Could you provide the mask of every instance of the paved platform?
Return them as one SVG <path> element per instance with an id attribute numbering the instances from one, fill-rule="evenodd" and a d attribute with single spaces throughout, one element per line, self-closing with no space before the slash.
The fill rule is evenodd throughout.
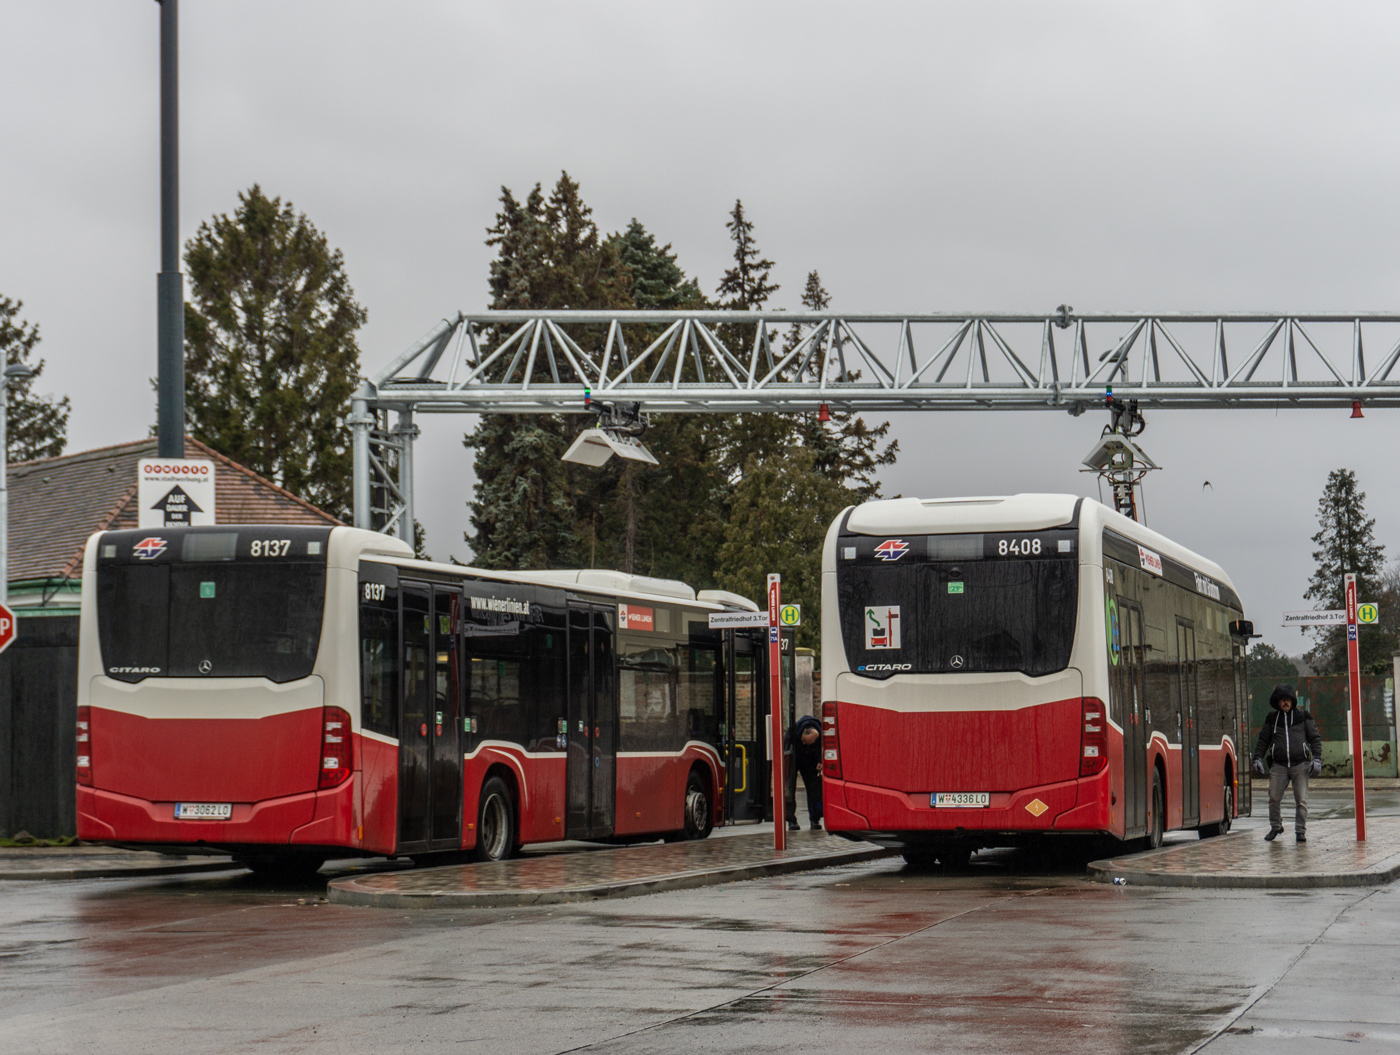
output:
<path id="1" fill-rule="evenodd" d="M 94 846 L 53 848 L 39 847 L 6 848 L 0 851 L 0 881 L 17 880 L 28 881 L 106 878 L 131 878 L 229 870 L 236 867 L 228 857 L 199 855 L 178 856 Z"/>
<path id="2" fill-rule="evenodd" d="M 327 898 L 335 903 L 384 908 L 454 908 L 519 906 L 576 902 L 706 886 L 877 859 L 892 852 L 870 844 L 853 842 L 819 831 L 788 832 L 787 849 L 774 851 L 771 830 L 699 841 L 521 858 L 495 863 L 433 867 L 401 872 L 347 877 L 331 881 Z"/>
<path id="3" fill-rule="evenodd" d="M 1400 816 L 1367 817 L 1367 842 L 1357 843 L 1354 819 L 1323 819 L 1308 824 L 1308 843 L 1298 844 L 1291 829 L 1291 817 L 1285 811 L 1287 830 L 1270 844 L 1262 839 L 1266 828 L 1253 826 L 1219 837 L 1191 842 L 1178 842 L 1158 850 L 1090 862 L 1087 878 L 1104 883 L 1120 879 L 1133 885 L 1209 888 L 1252 888 L 1285 889 L 1382 885 L 1400 877 Z"/>

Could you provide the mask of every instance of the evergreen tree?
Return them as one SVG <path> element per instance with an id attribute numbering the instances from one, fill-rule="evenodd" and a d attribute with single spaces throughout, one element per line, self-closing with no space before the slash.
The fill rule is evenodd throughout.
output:
<path id="1" fill-rule="evenodd" d="M 1312 554 L 1317 566 L 1305 595 L 1319 610 L 1345 608 L 1345 573 L 1356 573 L 1358 603 L 1373 601 L 1384 569 L 1384 547 L 1373 539 L 1375 520 L 1365 516 L 1365 493 L 1358 490 L 1354 471 L 1339 468 L 1330 472 L 1317 511 L 1320 530 L 1312 539 L 1320 548 Z M 1341 673 L 1348 669 L 1345 627 L 1321 627 L 1312 629 L 1316 642 L 1306 658 L 1320 673 Z M 1373 627 L 1361 629 L 1359 637 L 1360 666 L 1365 673 L 1384 673 L 1390 671 L 1392 642 Z"/>
<path id="2" fill-rule="evenodd" d="M 1252 677 L 1274 678 L 1280 681 L 1296 681 L 1300 673 L 1293 660 L 1267 643 L 1259 641 L 1249 650 L 1247 666 L 1248 674 Z"/>
<path id="3" fill-rule="evenodd" d="M 691 310 L 705 307 L 705 299 L 696 281 L 687 277 L 679 266 L 671 245 L 657 246 L 653 235 L 634 217 L 625 231 L 611 235 L 608 242 L 616 249 L 618 262 L 627 271 L 630 281 L 630 296 L 635 308 L 646 310 Z"/>
<path id="4" fill-rule="evenodd" d="M 755 243 L 753 232 L 754 226 L 745 215 L 741 200 L 737 199 L 726 227 L 734 244 L 734 266 L 726 271 L 719 285 L 720 307 L 735 310 L 759 310 L 781 286 L 771 281 L 772 261 L 762 257 Z"/>
<path id="5" fill-rule="evenodd" d="M 13 462 L 61 455 L 66 444 L 66 427 L 71 409 L 69 397 L 36 396 L 32 388 L 45 367 L 45 361 L 32 355 L 40 340 L 39 327 L 18 317 L 24 302 L 0 295 L 0 343 L 4 366 L 26 365 L 33 371 L 32 376 L 23 380 L 13 379 L 8 382 L 6 452 L 8 462 Z"/>
<path id="6" fill-rule="evenodd" d="M 816 471 L 812 451 L 798 446 L 766 459 L 751 456 L 734 491 L 723 543 L 718 554 L 720 586 L 762 602 L 766 594 L 766 575 L 775 571 L 783 576 L 782 593 L 785 602 L 803 606 L 805 617 L 797 635 L 797 646 L 820 650 L 821 559 L 829 523 L 850 501 L 850 493 L 838 482 Z"/>
<path id="7" fill-rule="evenodd" d="M 463 440 L 476 454 L 477 489 L 470 504 L 474 561 L 484 567 L 515 569 L 588 565 L 596 558 L 597 510 L 615 483 L 616 471 L 588 476 L 592 470 L 559 461 L 581 422 L 561 415 L 483 415 L 477 428 Z M 497 250 L 489 276 L 493 309 L 630 308 L 628 271 L 620 262 L 621 247 L 616 240 L 603 240 L 576 183 L 564 171 L 547 199 L 538 183 L 522 204 L 503 186 L 500 211 L 486 241 Z M 535 380 L 550 379 L 547 356 L 539 355 L 535 364 Z M 575 333 L 574 338 L 587 342 L 589 336 Z"/>
<path id="8" fill-rule="evenodd" d="M 892 441 L 880 448 L 890 428 L 889 421 L 871 427 L 859 415 L 842 411 L 830 411 L 830 423 L 822 423 L 817 414 L 804 414 L 800 430 L 801 442 L 814 453 L 814 469 L 829 478 L 841 481 L 850 493 L 852 501 L 860 502 L 880 497 L 880 486 L 875 475 L 879 467 L 894 464 L 898 454 L 898 441 Z M 830 296 L 823 286 L 818 272 L 814 269 L 808 275 L 802 298 L 803 306 L 811 311 L 822 311 L 830 306 Z M 804 336 L 804 328 L 794 323 L 785 339 L 785 352 L 796 348 Z M 859 378 L 859 372 L 853 372 L 850 379 Z M 815 373 L 821 374 L 818 362 Z"/>
<path id="9" fill-rule="evenodd" d="M 340 250 L 331 248 L 323 234 L 289 202 L 267 196 L 257 184 L 239 195 L 238 209 L 202 223 L 184 253 L 191 293 L 185 308 L 187 426 L 196 438 L 340 518 L 349 518 L 352 504 L 352 457 L 346 420 L 361 369 L 356 334 L 368 315 L 355 300 Z"/>

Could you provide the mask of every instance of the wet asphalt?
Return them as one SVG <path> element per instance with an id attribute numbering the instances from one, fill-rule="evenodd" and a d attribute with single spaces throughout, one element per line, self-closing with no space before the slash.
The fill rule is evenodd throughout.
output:
<path id="1" fill-rule="evenodd" d="M 1048 854 L 983 852 L 963 875 L 918 874 L 896 858 L 800 875 L 590 904 L 519 909 L 399 912 L 332 905 L 324 900 L 324 880 L 293 887 L 234 872 L 130 880 L 0 883 L 0 1052 L 690 1052 L 1107 1052 L 1244 1052 L 1393 1051 L 1400 1046 L 1400 890 L 1207 891 L 1102 886 L 1082 880 L 1085 849 Z M 1349 816 L 1349 793 L 1314 791 L 1314 816 Z M 1400 813 L 1400 794 L 1370 795 L 1371 812 Z M 1262 835 L 1264 802 L 1244 825 Z"/>

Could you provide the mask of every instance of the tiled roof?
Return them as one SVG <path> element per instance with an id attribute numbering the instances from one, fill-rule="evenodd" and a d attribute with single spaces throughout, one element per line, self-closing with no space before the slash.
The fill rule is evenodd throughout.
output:
<path id="1" fill-rule="evenodd" d="M 57 457 L 12 464 L 8 471 L 9 501 L 9 581 L 80 576 L 83 547 L 91 534 L 99 530 L 138 527 L 137 491 L 138 461 L 157 454 L 157 440 L 149 439 Z M 334 517 L 190 437 L 185 438 L 187 457 L 208 457 L 215 462 L 216 514 L 219 523 L 340 524 Z"/>

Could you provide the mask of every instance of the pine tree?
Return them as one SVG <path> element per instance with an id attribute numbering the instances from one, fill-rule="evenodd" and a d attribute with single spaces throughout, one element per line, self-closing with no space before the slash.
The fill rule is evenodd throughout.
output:
<path id="1" fill-rule="evenodd" d="M 616 486 L 617 469 L 609 467 L 602 473 L 559 461 L 581 422 L 561 415 L 485 415 L 463 443 L 474 451 L 478 485 L 470 505 L 473 533 L 467 535 L 477 563 L 485 567 L 515 569 L 589 565 L 596 557 L 596 512 Z M 489 277 L 493 309 L 630 308 L 628 273 L 620 261 L 620 246 L 613 240 L 604 241 L 576 182 L 564 171 L 547 199 L 537 183 L 522 205 L 504 186 L 495 225 L 488 229 L 487 244 L 497 249 Z M 538 356 L 535 379 L 550 378 L 546 356 Z M 603 333 L 572 335 L 586 346 Z"/>
<path id="2" fill-rule="evenodd" d="M 679 266 L 671 245 L 657 246 L 654 236 L 634 216 L 624 232 L 612 234 L 607 241 L 616 249 L 618 260 L 630 277 L 630 296 L 635 308 L 646 310 L 691 310 L 705 307 L 705 299 L 696 281 L 687 277 Z"/>
<path id="3" fill-rule="evenodd" d="M 187 422 L 194 437 L 344 520 L 350 516 L 352 501 L 352 457 L 346 420 L 361 368 L 356 333 L 368 316 L 355 300 L 341 253 L 292 203 L 268 197 L 257 184 L 240 195 L 237 210 L 203 222 L 185 250 L 191 297 L 185 306 Z"/>
<path id="4" fill-rule="evenodd" d="M 841 482 L 850 493 L 852 501 L 866 501 L 880 497 L 880 486 L 876 478 L 878 468 L 896 463 L 899 441 L 892 441 L 880 448 L 890 428 L 889 421 L 871 427 L 859 415 L 842 411 L 830 411 L 830 423 L 822 423 L 817 414 L 804 414 L 800 432 L 802 443 L 813 451 L 815 471 Z M 822 311 L 830 306 L 830 296 L 823 286 L 818 271 L 812 270 L 808 276 L 802 298 L 803 306 L 810 311 Z M 805 334 L 804 327 L 793 324 L 785 341 L 785 352 L 796 348 Z M 851 374 L 852 381 L 859 377 L 859 372 Z M 820 375 L 820 363 L 815 370 Z"/>
<path id="5" fill-rule="evenodd" d="M 726 271 L 719 285 L 720 307 L 735 310 L 759 310 L 781 286 L 771 281 L 771 269 L 775 266 L 772 261 L 762 257 L 755 243 L 753 232 L 755 226 L 745 216 L 741 200 L 737 199 L 726 227 L 734 244 L 734 266 Z"/>
<path id="6" fill-rule="evenodd" d="M 1312 554 L 1317 566 L 1305 595 L 1319 610 L 1345 608 L 1345 573 L 1356 573 L 1358 603 L 1373 601 L 1385 567 L 1383 546 L 1374 540 L 1374 519 L 1365 517 L 1365 493 L 1358 490 L 1354 471 L 1339 468 L 1330 472 L 1317 511 L 1320 530 L 1312 539 L 1320 548 Z M 1308 663 L 1322 673 L 1341 673 L 1348 669 L 1345 627 L 1314 628 L 1315 646 L 1307 655 Z M 1386 673 L 1390 669 L 1393 641 L 1374 627 L 1360 630 L 1359 649 L 1361 670 L 1370 673 Z"/>
<path id="7" fill-rule="evenodd" d="M 8 461 L 13 462 L 61 455 L 66 445 L 66 427 L 71 409 L 69 397 L 37 396 L 31 391 L 46 366 L 43 358 L 31 358 L 41 338 L 38 326 L 18 318 L 24 302 L 0 295 L 0 348 L 5 366 L 26 365 L 33 371 L 27 379 L 12 379 L 8 382 L 6 452 Z"/>

